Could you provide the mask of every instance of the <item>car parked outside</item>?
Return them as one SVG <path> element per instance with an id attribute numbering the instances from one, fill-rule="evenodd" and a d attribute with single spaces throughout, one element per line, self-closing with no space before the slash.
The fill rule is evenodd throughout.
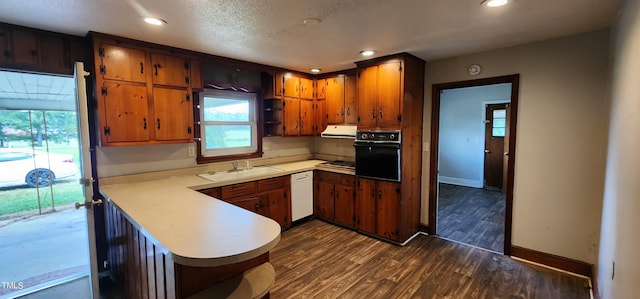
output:
<path id="1" fill-rule="evenodd" d="M 0 187 L 5 187 L 27 185 L 30 187 L 45 187 L 58 180 L 71 177 L 77 174 L 79 170 L 73 160 L 73 156 L 68 154 L 58 154 L 32 150 L 27 148 L 23 149 L 13 148 L 0 148 Z"/>

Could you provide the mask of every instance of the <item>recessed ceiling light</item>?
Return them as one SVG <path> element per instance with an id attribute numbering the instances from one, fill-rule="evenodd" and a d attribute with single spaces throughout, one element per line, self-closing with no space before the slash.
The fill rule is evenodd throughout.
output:
<path id="1" fill-rule="evenodd" d="M 364 50 L 359 53 L 363 56 L 371 56 L 375 54 L 375 51 L 373 50 Z"/>
<path id="2" fill-rule="evenodd" d="M 167 22 L 161 19 L 152 17 L 146 17 L 145 16 L 144 21 L 150 24 L 158 26 L 166 24 Z"/>
<path id="3" fill-rule="evenodd" d="M 317 18 L 307 18 L 303 20 L 303 23 L 307 25 L 316 24 L 317 24 L 321 23 L 321 20 Z"/>
<path id="4" fill-rule="evenodd" d="M 480 5 L 484 5 L 490 7 L 497 7 L 502 6 L 508 4 L 509 0 L 483 0 Z"/>
<path id="5" fill-rule="evenodd" d="M 309 70 L 313 73 L 318 73 L 322 70 L 319 68 L 312 68 Z"/>

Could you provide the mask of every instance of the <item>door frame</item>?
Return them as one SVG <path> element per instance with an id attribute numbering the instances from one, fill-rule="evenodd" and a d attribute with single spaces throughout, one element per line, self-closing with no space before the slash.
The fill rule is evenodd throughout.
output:
<path id="1" fill-rule="evenodd" d="M 438 176 L 440 104 L 441 98 L 441 92 L 446 89 L 450 89 L 481 86 L 505 83 L 511 83 L 511 112 L 509 126 L 510 137 L 508 146 L 509 150 L 507 172 L 507 186 L 505 194 L 506 198 L 505 209 L 504 255 L 511 255 L 513 197 L 516 136 L 519 87 L 519 74 L 503 76 L 437 84 L 432 85 L 431 138 L 429 180 L 429 196 L 428 203 L 429 213 L 428 217 L 429 223 L 429 234 L 436 235 Z"/>

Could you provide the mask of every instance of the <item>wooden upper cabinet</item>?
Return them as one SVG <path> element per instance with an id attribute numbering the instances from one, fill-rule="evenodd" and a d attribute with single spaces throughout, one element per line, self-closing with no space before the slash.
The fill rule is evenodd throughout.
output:
<path id="1" fill-rule="evenodd" d="M 315 134 L 314 127 L 315 123 L 314 122 L 314 116 L 315 112 L 314 107 L 314 103 L 312 100 L 300 99 L 300 135 L 305 136 L 311 136 Z"/>
<path id="2" fill-rule="evenodd" d="M 191 60 L 190 63 L 190 80 L 192 91 L 202 91 L 204 87 L 203 84 L 200 61 L 196 60 Z"/>
<path id="3" fill-rule="evenodd" d="M 300 78 L 299 81 L 299 86 L 300 98 L 304 99 L 308 99 L 310 100 L 314 99 L 314 97 L 313 80 L 305 78 Z"/>
<path id="4" fill-rule="evenodd" d="M 152 79 L 153 84 L 181 87 L 188 87 L 190 84 L 190 63 L 189 59 L 176 56 L 156 53 L 151 53 Z"/>
<path id="5" fill-rule="evenodd" d="M 0 63 L 4 63 L 3 64 L 12 62 L 12 56 L 10 44 L 10 31 L 8 28 L 0 27 Z"/>
<path id="6" fill-rule="evenodd" d="M 284 97 L 283 102 L 283 136 L 298 136 L 300 133 L 300 100 L 297 98 Z"/>
<path id="7" fill-rule="evenodd" d="M 326 97 L 327 79 L 318 79 L 316 82 L 316 99 L 325 99 Z"/>
<path id="8" fill-rule="evenodd" d="M 47 50 L 39 52 L 40 60 L 41 64 L 47 68 L 56 69 L 62 69 L 73 63 L 67 55 L 65 46 L 65 42 L 63 39 L 53 36 L 49 36 L 45 35 L 40 37 L 40 44 L 41 48 Z"/>
<path id="9" fill-rule="evenodd" d="M 357 107 L 358 115 L 358 127 L 369 128 L 376 127 L 377 115 L 377 81 L 378 77 L 377 74 L 378 66 L 372 66 L 359 70 L 358 75 L 357 92 L 358 90 L 358 109 Z"/>
<path id="10" fill-rule="evenodd" d="M 98 68 L 99 71 L 102 75 L 103 79 L 110 80 L 118 80 L 125 81 L 146 83 L 146 72 L 150 71 L 146 62 L 146 54 L 143 50 L 107 44 L 103 44 L 97 49 L 99 57 L 101 57 L 101 63 Z"/>
<path id="11" fill-rule="evenodd" d="M 343 74 L 335 77 L 329 78 L 327 80 L 327 93 L 326 97 L 327 103 L 327 120 L 328 124 L 340 124 L 344 123 L 345 117 L 345 107 L 344 103 L 345 95 L 345 83 Z"/>
<path id="12" fill-rule="evenodd" d="M 193 136 L 193 117 L 191 99 L 190 93 L 185 89 L 174 89 L 170 88 L 154 87 L 153 89 L 154 123 L 156 140 L 160 140 L 164 141 L 171 140 L 191 140 Z"/>
<path id="13" fill-rule="evenodd" d="M 377 127 L 388 128 L 399 127 L 401 118 L 401 93 L 402 66 L 401 62 L 392 62 L 379 65 L 378 68 L 377 91 L 378 95 L 377 104 L 378 111 L 377 112 Z"/>
<path id="14" fill-rule="evenodd" d="M 38 64 L 39 62 L 38 39 L 36 33 L 31 31 L 15 29 L 12 32 L 13 47 L 14 49 L 12 55 L 15 63 L 22 64 Z"/>
<path id="15" fill-rule="evenodd" d="M 365 128 L 400 128 L 402 105 L 401 97 L 402 79 L 402 62 L 398 61 L 392 61 L 364 68 L 359 71 L 358 83 L 358 126 Z"/>
<path id="16" fill-rule="evenodd" d="M 283 88 L 283 96 L 288 97 L 296 97 L 296 99 L 299 95 L 299 78 L 289 74 L 282 76 L 283 84 L 282 83 Z"/>
<path id="17" fill-rule="evenodd" d="M 353 125 L 357 124 L 357 110 L 356 112 L 357 106 L 357 76 L 353 75 L 345 75 L 345 94 L 344 98 L 345 116 L 345 123 L 348 124 L 353 124 Z"/>
<path id="18" fill-rule="evenodd" d="M 134 142 L 141 142 L 150 140 L 150 130 L 149 126 L 153 125 L 149 119 L 149 115 L 147 95 L 147 90 L 145 85 L 133 84 L 129 84 L 122 82 L 105 82 L 99 92 L 103 104 L 101 116 L 103 120 L 102 135 L 103 143 Z"/>
<path id="19" fill-rule="evenodd" d="M 326 128 L 328 124 L 327 123 L 327 101 L 322 99 L 318 100 L 316 100 L 315 105 L 315 131 L 314 135 L 318 135 L 319 136 Z"/>

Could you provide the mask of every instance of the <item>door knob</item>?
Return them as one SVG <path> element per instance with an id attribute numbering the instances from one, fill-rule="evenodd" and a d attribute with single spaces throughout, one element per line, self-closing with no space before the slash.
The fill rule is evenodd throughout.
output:
<path id="1" fill-rule="evenodd" d="M 84 208 L 88 209 L 95 205 L 101 204 L 104 202 L 100 199 L 96 200 L 94 200 L 86 201 L 82 203 L 76 202 L 75 204 L 75 208 L 78 209 L 81 207 L 86 207 Z"/>
<path id="2" fill-rule="evenodd" d="M 483 151 L 486 153 L 490 153 L 490 150 L 486 149 Z"/>
<path id="3" fill-rule="evenodd" d="M 509 154 L 509 152 L 504 152 L 503 154 L 504 156 L 508 156 Z"/>

